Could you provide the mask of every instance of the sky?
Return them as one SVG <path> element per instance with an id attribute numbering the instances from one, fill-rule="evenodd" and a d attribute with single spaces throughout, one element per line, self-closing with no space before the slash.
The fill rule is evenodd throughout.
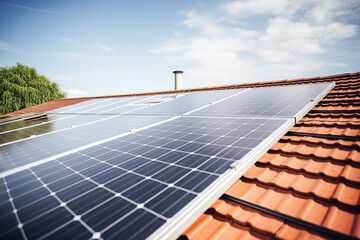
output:
<path id="1" fill-rule="evenodd" d="M 45 75 L 49 80 L 57 82 L 64 91 L 68 92 L 68 97 L 94 96 L 167 90 L 174 89 L 173 70 L 183 70 L 183 88 L 189 88 L 321 76 L 360 71 L 360 0 L 240 0 L 236 1 L 224 0 L 133 0 L 78 0 L 49 1 L 45 0 L 0 0 L 0 67 L 9 67 L 20 63 L 36 68 L 39 74 Z"/>

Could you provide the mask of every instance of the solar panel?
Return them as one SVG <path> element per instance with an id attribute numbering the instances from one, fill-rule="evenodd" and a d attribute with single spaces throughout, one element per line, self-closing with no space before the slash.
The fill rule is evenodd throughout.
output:
<path id="1" fill-rule="evenodd" d="M 303 115 L 303 109 L 309 104 L 313 105 L 313 102 L 316 102 L 316 98 L 321 99 L 328 91 L 328 89 L 332 88 L 332 83 L 321 83 L 319 84 L 287 86 L 259 88 L 254 88 L 241 94 L 235 96 L 215 105 L 197 111 L 191 114 L 193 115 L 220 116 L 252 116 L 275 117 L 297 117 L 299 120 Z M 310 110 L 308 107 L 306 111 Z M 297 116 L 299 113 L 301 116 Z"/>
<path id="2" fill-rule="evenodd" d="M 71 127 L 89 123 L 107 118 L 106 115 L 119 114 L 123 114 L 147 107 L 143 105 L 132 105 L 132 104 L 145 99 L 149 99 L 148 95 L 140 97 L 135 97 L 120 99 L 110 99 L 106 101 L 97 101 L 93 103 L 85 105 L 85 109 L 83 103 L 79 103 L 80 107 L 73 105 L 71 109 L 62 110 L 57 113 L 51 113 L 48 115 L 43 115 L 40 117 L 27 119 L 9 123 L 3 126 L 0 131 L 0 145 L 30 137 L 66 129 Z M 65 113 L 65 116 L 61 115 Z"/>
<path id="3" fill-rule="evenodd" d="M 82 102 L 75 104 L 59 108 L 48 112 L 49 113 L 64 113 L 73 111 L 75 113 L 84 109 L 95 107 L 105 104 L 110 100 L 112 99 L 110 98 L 106 98 L 108 99 L 93 99 Z"/>
<path id="4" fill-rule="evenodd" d="M 155 116 L 147 116 L 140 119 L 135 116 L 92 116 L 93 118 L 97 117 L 99 121 L 94 121 L 89 124 L 71 128 L 67 128 L 57 132 L 50 132 L 49 134 L 41 135 L 37 137 L 33 137 L 24 141 L 12 143 L 2 146 L 0 146 L 0 155 L 1 159 L 0 172 L 6 171 L 50 157 L 59 154 L 109 138 L 123 134 L 128 133 L 130 129 L 137 129 L 169 119 L 169 117 Z M 80 116 L 85 118 L 86 116 Z"/>
<path id="5" fill-rule="evenodd" d="M 89 123 L 92 122 L 101 120 L 107 118 L 107 116 L 101 115 L 94 115 L 84 116 L 78 115 L 66 116 L 52 115 L 48 118 L 44 118 L 38 121 L 32 121 L 30 125 L 0 133 L 0 145 L 6 143 L 19 140 L 33 136 L 64 130 L 71 127 Z M 22 122 L 17 122 L 18 124 L 22 124 Z"/>
<path id="6" fill-rule="evenodd" d="M 322 84 L 300 88 L 283 87 L 279 88 L 220 91 L 168 96 L 156 96 L 152 98 L 146 98 L 112 108 L 101 108 L 101 114 L 89 105 L 88 111 L 106 118 L 78 127 L 70 128 L 13 143 L 0 147 L 0 195 L 3 200 L 0 204 L 0 238 L 90 238 L 113 239 L 176 238 L 281 137 L 294 125 L 294 117 L 299 117 L 334 86 Z M 121 113 L 120 109 L 139 105 L 144 108 L 128 113 Z M 270 96 L 274 97 L 273 106 L 276 111 L 267 111 Z M 242 102 L 251 97 L 252 108 L 241 110 L 247 106 Z M 123 114 L 111 116 L 106 115 L 106 111 L 110 114 Z M 78 109 L 75 104 L 71 111 Z M 291 109 L 284 104 L 285 99 Z"/>
<path id="7" fill-rule="evenodd" d="M 162 225 L 229 169 L 231 165 L 257 149 L 242 146 L 238 142 L 247 137 L 261 142 L 265 136 L 260 139 L 251 134 L 259 127 L 266 136 L 270 136 L 278 128 L 289 122 L 285 120 L 219 118 L 183 117 L 156 126 L 61 157 L 8 176 L 3 178 L 4 184 L 9 191 L 17 214 L 20 220 L 27 228 L 22 228 L 27 237 L 43 237 L 42 219 L 49 219 L 58 212 L 70 217 L 52 224 L 52 228 L 46 230 L 49 235 L 58 228 L 66 228 L 80 221 L 80 225 L 91 237 L 96 233 L 101 233 L 101 237 L 107 238 L 129 236 L 147 237 L 157 229 L 153 228 L 141 230 L 128 227 L 120 230 L 130 218 L 137 227 L 145 218 L 158 226 Z M 8 228 L 10 232 L 20 230 L 16 223 Z M 7 208 L 3 216 L 13 215 L 13 208 Z M 96 219 L 102 219 L 103 211 L 107 211 L 105 224 L 100 222 Z M 120 211 L 117 206 L 126 206 Z M 38 231 L 39 235 L 31 235 Z M 174 127 L 178 131 L 171 131 Z M 237 134 L 237 138 L 231 137 Z M 78 216 L 79 220 L 74 220 Z"/>
<path id="8" fill-rule="evenodd" d="M 33 118 L 20 119 L 16 121 L 9 122 L 5 124 L 0 125 L 0 134 L 6 132 L 11 131 L 22 128 L 27 127 L 52 120 L 55 118 L 55 115 L 51 115 L 43 114 Z"/>

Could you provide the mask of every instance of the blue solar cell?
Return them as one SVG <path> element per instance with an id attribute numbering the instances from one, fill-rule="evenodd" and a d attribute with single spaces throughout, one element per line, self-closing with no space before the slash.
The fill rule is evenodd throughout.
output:
<path id="1" fill-rule="evenodd" d="M 73 185 L 57 192 L 56 194 L 62 201 L 66 202 L 73 198 L 78 196 L 92 189 L 97 187 L 97 185 L 87 180 L 83 180 L 83 181 L 76 183 Z"/>
<path id="2" fill-rule="evenodd" d="M 91 227 L 94 231 L 99 232 L 103 230 L 107 227 L 114 223 L 118 220 L 125 216 L 137 207 L 133 204 L 119 197 L 115 197 L 110 200 L 103 203 L 97 207 L 83 215 L 82 220 Z"/>
<path id="3" fill-rule="evenodd" d="M 7 194 L 3 194 L 1 199 L 0 208 L 0 212 L 1 216 L 4 216 L 8 214 L 12 214 L 13 210 L 13 207 L 10 201 L 9 202 L 9 198 L 5 196 L 3 196 Z"/>
<path id="4" fill-rule="evenodd" d="M 104 232 L 101 236 L 105 239 L 120 239 L 118 238 L 127 239 L 131 239 L 129 238 L 138 239 L 145 239 L 158 228 L 165 223 L 165 220 L 158 217 L 142 209 L 138 209 L 138 210 L 131 214 L 125 218 L 118 222 L 108 230 Z M 141 226 L 141 228 L 138 227 Z"/>
<path id="5" fill-rule="evenodd" d="M 98 175 L 92 176 L 92 180 L 96 181 L 98 183 L 103 184 L 120 176 L 126 173 L 127 172 L 118 168 L 113 167 L 109 169 L 106 170 L 106 171 L 96 174 Z"/>
<path id="6" fill-rule="evenodd" d="M 185 175 L 190 172 L 190 170 L 186 168 L 175 166 L 168 166 L 168 167 L 163 169 L 153 176 L 151 177 L 153 178 L 163 182 L 171 184 L 175 182 Z"/>
<path id="7" fill-rule="evenodd" d="M 27 224 L 24 224 L 23 228 L 25 232 L 28 239 L 38 239 L 42 236 L 54 230 L 73 219 L 73 217 L 65 208 L 61 207 L 54 209 L 53 211 L 46 214 L 42 215 L 35 220 L 37 221 L 32 221 Z"/>
<path id="8" fill-rule="evenodd" d="M 10 188 L 10 192 L 12 197 L 15 198 L 20 195 L 24 194 L 26 192 L 31 191 L 42 186 L 42 183 L 38 181 L 32 181 L 30 182 L 24 183 L 24 184 L 16 188 Z M 47 192 L 46 194 L 48 194 Z"/>
<path id="9" fill-rule="evenodd" d="M 127 174 L 121 176 L 105 184 L 106 187 L 114 191 L 115 192 L 120 193 L 138 183 L 145 179 L 145 178 L 131 173 L 127 173 Z"/>
<path id="10" fill-rule="evenodd" d="M 213 182 L 215 181 L 215 179 L 219 176 L 204 173 L 202 172 L 197 171 L 193 171 L 187 175 L 174 185 L 193 191 L 198 192 L 204 191 L 203 190 Z"/>
<path id="11" fill-rule="evenodd" d="M 135 170 L 133 171 L 135 172 L 146 176 L 150 176 L 154 174 L 162 169 L 163 169 L 169 165 L 162 163 L 154 161 L 152 161 L 148 163 L 144 165 L 143 165 Z"/>
<path id="12" fill-rule="evenodd" d="M 221 159 L 211 159 L 211 161 L 204 162 L 199 168 L 201 170 L 212 172 L 220 174 L 224 173 L 227 170 L 229 170 L 230 166 L 232 163 L 232 162 L 227 160 Z"/>
<path id="13" fill-rule="evenodd" d="M 19 218 L 22 223 L 26 223 L 31 220 L 55 208 L 56 207 L 60 206 L 60 202 L 53 197 L 54 196 L 48 196 L 46 197 L 41 199 L 35 202 L 27 201 L 25 206 L 19 208 L 16 214 L 20 217 Z"/>
<path id="14" fill-rule="evenodd" d="M 190 155 L 186 155 L 186 157 L 185 157 L 180 160 L 176 162 L 176 164 L 187 167 L 191 168 L 195 168 L 202 164 L 210 159 L 210 157 L 206 156 L 204 156 L 196 154 L 192 154 Z"/>
<path id="15" fill-rule="evenodd" d="M 51 240 L 56 239 L 80 239 L 78 240 L 85 239 L 89 239 L 92 237 L 92 233 L 78 221 L 74 221 L 56 230 L 49 235 L 44 238 L 45 239 Z"/>
<path id="16" fill-rule="evenodd" d="M 49 184 L 48 185 L 49 189 L 50 189 L 55 192 L 66 187 L 81 181 L 85 179 L 84 178 L 78 175 L 71 175 L 67 176 Z"/>
<path id="17" fill-rule="evenodd" d="M 40 182 L 38 181 L 34 181 L 39 184 L 36 185 L 37 188 L 27 190 L 23 192 L 18 193 L 18 195 L 11 193 L 11 195 L 13 198 L 13 202 L 16 208 L 20 208 L 27 205 L 30 202 L 34 202 L 39 199 L 40 199 L 49 195 L 50 193 L 47 189 L 43 188 Z M 25 184 L 21 186 L 25 186 L 28 184 Z"/>
<path id="18" fill-rule="evenodd" d="M 193 199 L 197 196 L 196 195 L 191 193 L 188 193 L 180 189 L 172 188 L 167 188 L 166 190 L 146 204 L 145 206 L 154 211 L 168 218 L 172 217 L 175 214 L 191 201 Z"/>
<path id="19" fill-rule="evenodd" d="M 3 239 L 21 239 L 21 233 L 19 237 L 17 238 L 11 238 L 10 235 L 15 234 L 13 233 L 9 235 L 7 234 L 6 233 L 12 230 L 18 229 L 18 223 L 16 218 L 14 214 L 9 214 L 3 215 L 3 213 L 0 217 L 0 238 Z"/>
<path id="20" fill-rule="evenodd" d="M 59 179 L 61 179 L 72 174 L 73 172 L 71 170 L 67 169 L 63 169 L 58 171 L 57 171 L 53 173 L 47 175 L 43 177 L 41 177 L 41 180 L 46 184 L 53 182 Z"/>
<path id="21" fill-rule="evenodd" d="M 83 170 L 80 170 L 80 173 L 87 177 L 91 177 L 91 176 L 96 174 L 102 171 L 109 169 L 111 166 L 107 164 L 100 163 L 95 165 L 93 165 Z"/>
<path id="22" fill-rule="evenodd" d="M 121 194 L 126 197 L 138 203 L 143 203 L 167 187 L 167 185 L 157 182 L 150 180 L 145 179 L 145 180 L 140 183 L 142 184 L 138 184 L 132 187 L 123 193 Z"/>
<path id="23" fill-rule="evenodd" d="M 104 201 L 105 201 L 109 199 L 115 195 L 106 190 L 102 188 L 94 188 L 96 189 L 90 191 L 71 201 L 67 203 L 67 205 L 72 211 L 78 215 L 80 215 L 95 207 Z M 88 200 L 91 199 L 91 201 Z"/>
<path id="24" fill-rule="evenodd" d="M 23 237 L 21 232 L 19 228 L 11 228 L 10 230 L 8 229 L 3 230 L 5 231 L 0 231 L 0 238 L 5 239 L 22 239 Z M 2 230 L 1 227 L 0 229 Z"/>

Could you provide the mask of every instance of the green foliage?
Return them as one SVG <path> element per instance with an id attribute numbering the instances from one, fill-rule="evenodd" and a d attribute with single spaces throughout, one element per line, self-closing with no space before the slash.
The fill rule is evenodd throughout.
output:
<path id="1" fill-rule="evenodd" d="M 18 63 L 16 66 L 5 68 L 7 67 L 0 67 L 0 114 L 4 114 L 53 100 L 66 97 L 66 93 L 61 92 L 59 86 L 54 82 L 49 81 L 45 76 L 39 75 L 35 69 Z"/>

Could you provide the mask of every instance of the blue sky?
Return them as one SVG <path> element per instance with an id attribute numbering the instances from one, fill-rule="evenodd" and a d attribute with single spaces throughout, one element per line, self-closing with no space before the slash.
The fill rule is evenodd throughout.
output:
<path id="1" fill-rule="evenodd" d="M 19 62 L 36 68 L 39 73 L 58 83 L 62 89 L 68 91 L 70 97 L 129 93 L 166 90 L 174 88 L 172 71 L 177 69 L 184 70 L 183 87 L 199 87 L 259 81 L 276 80 L 318 76 L 360 71 L 360 2 L 356 0 L 297 0 L 258 0 L 244 1 L 210 0 L 206 1 L 196 0 L 109 1 L 105 0 L 61 1 L 27 0 L 0 0 L 0 66 L 10 66 Z"/>

